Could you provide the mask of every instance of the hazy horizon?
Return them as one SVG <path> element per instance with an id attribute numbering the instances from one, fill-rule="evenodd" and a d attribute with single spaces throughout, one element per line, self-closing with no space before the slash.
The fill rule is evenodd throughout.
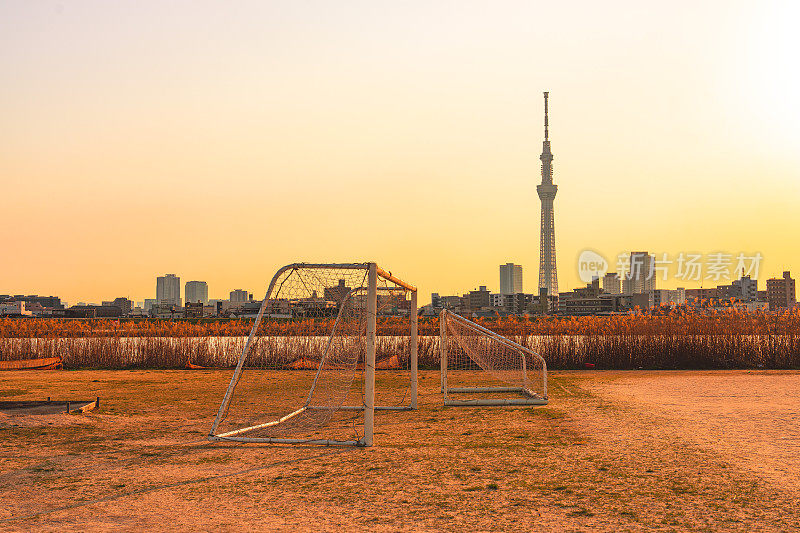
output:
<path id="1" fill-rule="evenodd" d="M 460 294 L 481 285 L 499 289 L 498 266 L 511 261 L 524 266 L 524 291 L 535 292 L 538 279 L 540 162 L 543 133 L 542 91 L 550 91 L 550 136 L 554 156 L 556 240 L 560 291 L 580 286 L 576 264 L 579 253 L 590 248 L 611 259 L 622 251 L 762 253 L 760 281 L 800 267 L 800 251 L 791 232 L 800 226 L 800 73 L 796 66 L 798 5 L 790 2 L 681 2 L 659 6 L 630 2 L 535 5 L 525 2 L 242 2 L 234 5 L 210 2 L 10 2 L 0 4 L 0 183 L 4 192 L 0 293 L 57 295 L 69 302 L 99 302 L 123 295 L 137 301 L 155 296 L 155 277 L 174 272 L 183 281 L 207 280 L 211 299 L 240 287 L 260 298 L 275 270 L 286 263 L 374 261 L 419 287 L 425 303 L 430 292 Z M 658 287 L 700 286 L 671 279 Z"/>

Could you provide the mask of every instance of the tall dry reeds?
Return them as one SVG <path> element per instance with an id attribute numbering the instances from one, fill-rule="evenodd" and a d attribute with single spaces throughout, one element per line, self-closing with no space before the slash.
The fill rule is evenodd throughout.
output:
<path id="1" fill-rule="evenodd" d="M 519 317 L 477 318 L 476 322 L 540 353 L 552 369 L 583 368 L 587 362 L 606 369 L 647 369 L 800 368 L 800 309 L 777 313 L 729 309 L 718 313 L 680 309 L 660 314 L 636 314 L 601 317 Z M 84 320 L 4 318 L 0 320 L 0 360 L 61 356 L 67 368 L 179 368 L 191 364 L 212 367 L 229 367 L 236 363 L 253 320 L 172 321 L 168 320 Z M 259 330 L 260 337 L 248 360 L 249 364 L 266 368 L 286 368 L 299 361 L 318 361 L 324 349 L 323 339 L 333 326 L 333 319 L 267 320 Z M 407 365 L 407 320 L 382 316 L 378 321 L 378 360 L 398 359 L 401 366 Z M 434 318 L 420 319 L 419 359 L 421 367 L 438 368 L 438 320 Z"/>

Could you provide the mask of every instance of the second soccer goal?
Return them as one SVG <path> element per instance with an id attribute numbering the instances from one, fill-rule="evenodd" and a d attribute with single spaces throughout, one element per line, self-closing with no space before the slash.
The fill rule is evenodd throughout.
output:
<path id="1" fill-rule="evenodd" d="M 542 357 L 531 350 L 476 323 L 444 309 L 440 315 L 440 331 L 441 385 L 445 405 L 452 406 L 544 405 L 548 403 L 546 362 Z"/>

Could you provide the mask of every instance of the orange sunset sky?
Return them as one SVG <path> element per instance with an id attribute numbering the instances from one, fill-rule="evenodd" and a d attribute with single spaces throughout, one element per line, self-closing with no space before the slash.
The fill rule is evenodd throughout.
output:
<path id="1" fill-rule="evenodd" d="M 624 251 L 763 253 L 760 282 L 789 268 L 800 276 L 800 72 L 798 65 L 800 7 L 794 2 L 488 2 L 300 1 L 251 2 L 11 1 L 0 2 L 0 197 L 2 201 L 0 293 L 57 294 L 72 304 L 126 296 L 138 301 L 155 296 L 155 276 L 168 273 L 208 282 L 212 299 L 242 287 L 261 297 L 276 267 L 296 261 L 374 261 L 420 287 L 424 304 L 432 291 L 458 295 L 482 283 L 497 291 L 499 263 L 514 262 L 524 265 L 526 292 L 537 290 L 540 205 L 536 194 L 543 129 L 542 90 L 550 91 L 550 129 L 558 194 L 555 205 L 560 290 L 578 287 L 577 255 L 588 247 L 612 259 Z M 699 286 L 671 279 L 658 287 Z"/>

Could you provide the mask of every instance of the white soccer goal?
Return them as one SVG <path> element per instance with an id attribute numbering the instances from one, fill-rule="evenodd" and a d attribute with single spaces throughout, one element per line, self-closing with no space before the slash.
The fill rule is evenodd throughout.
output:
<path id="1" fill-rule="evenodd" d="M 417 290 L 373 263 L 325 264 L 296 263 L 280 268 L 271 281 L 209 434 L 209 439 L 242 442 L 372 446 L 375 410 L 404 410 L 417 408 Z M 376 388 L 376 369 L 380 370 Z"/>
<path id="2" fill-rule="evenodd" d="M 444 310 L 440 315 L 441 389 L 444 394 L 444 404 L 448 406 L 544 405 L 548 403 L 547 388 L 547 372 L 545 360 L 534 352 L 512 341 L 450 311 Z M 465 395 L 467 399 L 452 399 L 453 394 Z"/>

